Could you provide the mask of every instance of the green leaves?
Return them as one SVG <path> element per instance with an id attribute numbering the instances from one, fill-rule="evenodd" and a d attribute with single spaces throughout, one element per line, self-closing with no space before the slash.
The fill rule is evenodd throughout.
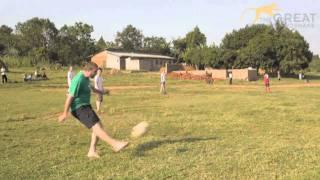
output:
<path id="1" fill-rule="evenodd" d="M 246 68 L 250 66 L 263 69 L 274 72 L 276 70 L 280 70 L 286 73 L 292 73 L 307 68 L 312 58 L 312 54 L 309 49 L 309 45 L 297 31 L 293 31 L 289 29 L 283 24 L 281 22 L 277 22 L 275 26 L 267 25 L 257 25 L 247 26 L 239 30 L 226 35 L 222 41 L 221 48 L 225 51 L 231 51 L 236 52 L 235 56 L 227 57 L 222 56 L 222 57 L 228 66 L 232 66 L 236 68 Z"/>
<path id="2" fill-rule="evenodd" d="M 107 45 L 102 36 L 101 36 L 97 43 L 96 42 L 96 47 L 98 51 L 101 51 L 107 48 Z"/>
<path id="3" fill-rule="evenodd" d="M 165 39 L 166 38 L 153 36 L 152 37 L 148 37 L 144 38 L 143 43 L 143 48 L 146 52 L 157 53 L 165 55 L 169 55 L 170 53 L 170 43 L 167 43 Z"/>
<path id="4" fill-rule="evenodd" d="M 187 48 L 193 48 L 203 46 L 207 45 L 206 44 L 206 36 L 202 33 L 198 27 L 197 25 L 193 30 L 193 31 L 190 32 L 186 34 L 185 41 L 186 39 L 186 44 Z"/>
<path id="5" fill-rule="evenodd" d="M 69 26 L 65 25 L 61 28 L 59 34 L 57 47 L 56 52 L 57 52 L 59 57 L 60 63 L 67 65 L 68 64 L 80 64 L 81 62 L 86 60 L 92 54 L 96 52 L 96 48 L 95 43 L 93 38 L 91 38 L 91 34 L 93 31 L 93 26 L 80 22 L 76 22 L 73 26 Z"/>
<path id="6" fill-rule="evenodd" d="M 123 30 L 122 32 L 117 32 L 117 36 L 116 37 L 115 42 L 117 45 L 119 47 L 127 51 L 131 51 L 138 50 L 142 48 L 143 40 L 143 36 L 142 31 L 136 28 L 131 25 L 127 25 Z"/>
<path id="7" fill-rule="evenodd" d="M 198 70 L 198 68 L 202 68 L 206 65 L 211 64 L 211 62 L 209 50 L 206 46 L 206 37 L 200 30 L 197 26 L 193 29 L 194 30 L 187 33 L 185 38 L 179 38 L 173 41 L 173 53 L 178 60 L 180 61 L 184 61 L 195 66 Z"/>

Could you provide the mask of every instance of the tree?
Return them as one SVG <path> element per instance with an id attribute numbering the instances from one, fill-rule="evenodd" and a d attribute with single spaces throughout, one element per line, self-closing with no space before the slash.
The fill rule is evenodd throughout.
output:
<path id="1" fill-rule="evenodd" d="M 288 28 L 282 22 L 276 22 L 275 26 L 267 25 L 258 25 L 246 26 L 246 27 L 228 34 L 223 38 L 221 46 L 222 50 L 221 58 L 226 67 L 245 68 L 250 66 L 258 69 L 262 68 L 268 71 L 274 72 L 276 70 L 280 70 L 286 73 L 292 73 L 307 68 L 312 58 L 312 54 L 309 50 L 309 45 L 299 33 Z"/>
<path id="2" fill-rule="evenodd" d="M 202 54 L 203 48 L 201 47 L 196 47 L 192 48 L 187 48 L 185 52 L 183 57 L 186 63 L 193 65 L 197 70 L 199 69 L 203 69 L 205 64 L 204 62 L 204 58 L 203 53 Z"/>
<path id="3" fill-rule="evenodd" d="M 190 58 L 192 52 L 198 53 L 199 52 L 195 50 L 198 49 L 199 51 L 199 47 L 205 47 L 206 45 L 206 36 L 202 33 L 198 27 L 197 25 L 192 31 L 188 32 L 184 38 L 179 38 L 175 40 L 173 40 L 173 47 L 172 51 L 173 55 L 177 58 L 179 62 L 190 62 L 191 59 L 184 59 L 186 58 Z M 198 65 L 202 66 L 203 65 L 198 64 L 197 67 Z"/>
<path id="4" fill-rule="evenodd" d="M 227 69 L 230 69 L 234 67 L 234 63 L 236 59 L 238 54 L 237 53 L 235 50 L 230 50 L 221 48 L 218 54 L 218 56 L 220 60 L 220 64 L 223 64 L 222 68 L 223 67 Z"/>
<path id="5" fill-rule="evenodd" d="M 4 44 L 2 43 L 0 43 L 0 55 L 4 54 L 4 52 L 6 48 Z"/>
<path id="6" fill-rule="evenodd" d="M 314 55 L 310 64 L 309 65 L 309 69 L 313 72 L 320 72 L 320 60 L 319 55 Z"/>
<path id="7" fill-rule="evenodd" d="M 12 35 L 13 29 L 5 25 L 2 25 L 0 28 L 0 54 L 6 54 L 5 50 L 6 51 L 8 51 L 9 48 L 13 45 L 12 41 L 13 39 Z"/>
<path id="8" fill-rule="evenodd" d="M 172 52 L 174 56 L 178 61 L 178 62 L 182 62 L 184 61 L 183 56 L 184 53 L 187 47 L 187 44 L 185 38 L 179 38 L 177 39 L 172 41 L 173 47 Z"/>
<path id="9" fill-rule="evenodd" d="M 280 63 L 280 69 L 281 69 L 286 73 L 292 73 L 303 70 L 307 68 L 312 59 L 313 54 L 309 50 L 309 46 L 297 32 L 293 36 L 295 37 L 290 40 L 288 40 L 289 42 L 287 47 L 282 49 L 284 50 L 281 52 L 285 54 L 283 59 Z"/>
<path id="10" fill-rule="evenodd" d="M 97 43 L 96 44 L 97 51 L 101 51 L 107 48 L 107 45 L 102 36 L 101 36 Z"/>
<path id="11" fill-rule="evenodd" d="M 143 42 L 143 36 L 142 31 L 136 28 L 131 25 L 127 25 L 122 31 L 123 32 L 117 32 L 117 34 L 115 40 L 116 45 L 121 48 L 127 51 L 132 51 L 139 50 L 142 48 Z"/>
<path id="12" fill-rule="evenodd" d="M 40 51 L 44 53 L 45 54 L 41 54 L 45 57 L 48 57 L 48 54 L 52 47 L 54 46 L 58 32 L 58 31 L 53 23 L 48 19 L 43 19 L 35 17 L 22 23 L 18 23 L 16 26 L 16 30 L 18 37 L 19 42 L 18 45 L 21 55 L 28 55 L 29 51 L 30 53 L 32 49 L 35 49 L 33 52 L 37 52 L 39 50 L 35 50 L 37 49 L 44 49 Z"/>
<path id="13" fill-rule="evenodd" d="M 219 68 L 223 66 L 223 64 L 220 60 L 219 55 L 219 48 L 217 48 L 217 47 L 213 45 L 209 47 L 206 46 L 202 47 L 187 48 L 184 54 L 184 58 L 186 62 L 187 63 L 192 65 L 196 67 L 196 69 L 203 69 L 207 66 Z"/>
<path id="14" fill-rule="evenodd" d="M 197 25 L 191 32 L 187 33 L 185 38 L 186 40 L 186 44 L 187 48 L 193 48 L 203 46 L 207 45 L 206 44 L 206 36 L 202 33 L 198 27 Z"/>
<path id="15" fill-rule="evenodd" d="M 276 56 L 275 41 L 272 30 L 269 32 L 267 31 L 263 33 L 256 35 L 255 37 L 250 40 L 247 46 L 239 50 L 239 53 L 235 62 L 234 63 L 234 67 L 239 68 L 256 67 L 257 69 L 262 68 L 268 71 L 270 71 L 275 72 L 274 68 L 278 67 L 279 63 L 279 61 Z"/>
<path id="16" fill-rule="evenodd" d="M 219 48 L 213 45 L 209 47 L 205 47 L 202 49 L 203 57 L 203 62 L 205 66 L 213 67 L 215 68 L 219 68 L 223 66 L 223 62 L 219 59 L 220 50 Z"/>
<path id="17" fill-rule="evenodd" d="M 226 34 L 224 38 L 222 40 L 221 46 L 223 49 L 238 50 L 247 46 L 250 40 L 256 36 L 257 35 L 269 30 L 270 29 L 272 29 L 272 27 L 267 25 L 261 24 L 256 24 L 258 25 L 247 26 L 238 30 L 233 30 L 232 33 L 230 33 Z"/>
<path id="18" fill-rule="evenodd" d="M 159 37 L 151 36 L 153 37 L 148 37 L 144 38 L 143 43 L 143 47 L 144 51 L 152 53 L 157 53 L 165 55 L 169 55 L 170 53 L 170 44 L 166 42 L 166 41 L 163 37 Z"/>
<path id="19" fill-rule="evenodd" d="M 309 64 L 312 60 L 313 53 L 309 50 L 309 45 L 305 40 L 303 36 L 297 31 L 291 30 L 285 26 L 286 25 L 278 21 L 275 25 L 274 27 L 276 39 L 276 53 L 277 57 L 279 60 L 279 69 L 284 72 L 287 73 L 292 73 L 306 69 L 309 65 Z"/>
<path id="20" fill-rule="evenodd" d="M 96 52 L 96 48 L 95 45 L 94 40 L 95 39 L 91 38 L 91 34 L 93 31 L 93 26 L 80 22 L 76 22 L 73 26 L 69 26 L 65 25 L 60 29 L 59 36 L 59 43 L 56 50 L 57 50 L 58 56 L 61 63 L 66 65 L 69 64 L 79 64 L 83 61 L 86 61 L 89 57 L 91 55 Z"/>

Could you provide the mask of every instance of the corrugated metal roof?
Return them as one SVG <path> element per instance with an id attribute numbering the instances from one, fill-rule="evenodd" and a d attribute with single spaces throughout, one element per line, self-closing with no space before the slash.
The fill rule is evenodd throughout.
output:
<path id="1" fill-rule="evenodd" d="M 174 60 L 174 58 L 169 56 L 158 55 L 148 54 L 137 53 L 129 52 L 117 52 L 107 51 L 107 53 L 120 57 L 127 57 L 144 58 L 163 59 Z"/>

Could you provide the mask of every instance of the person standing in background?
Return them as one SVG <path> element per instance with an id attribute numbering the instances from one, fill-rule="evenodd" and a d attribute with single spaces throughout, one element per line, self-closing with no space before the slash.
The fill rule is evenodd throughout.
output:
<path id="1" fill-rule="evenodd" d="M 102 73 L 102 69 L 100 68 L 99 67 L 96 75 L 94 79 L 94 87 L 99 90 L 103 92 L 104 92 L 103 82 Z M 103 111 L 101 111 L 101 106 L 103 99 L 103 95 L 101 94 L 97 94 L 96 105 L 97 110 L 95 110 L 99 113 Z"/>
<path id="2" fill-rule="evenodd" d="M 231 71 L 229 74 L 229 85 L 233 85 L 232 84 L 233 75 Z"/>
<path id="3" fill-rule="evenodd" d="M 264 83 L 266 92 L 270 92 L 269 93 L 271 92 L 270 85 L 270 81 L 269 76 L 266 72 L 264 75 Z"/>
<path id="4" fill-rule="evenodd" d="M 72 65 L 71 67 L 70 65 L 67 75 L 67 79 L 68 87 L 68 91 L 69 93 L 69 89 L 71 85 L 71 82 L 74 76 L 73 69 Z"/>
<path id="5" fill-rule="evenodd" d="M 7 83 L 7 79 L 6 70 L 4 66 L 2 66 L 1 71 L 2 80 L 2 84 Z"/>
<path id="6" fill-rule="evenodd" d="M 160 93 L 164 95 L 167 93 L 166 90 L 166 73 L 164 69 L 161 71 L 160 78 Z"/>

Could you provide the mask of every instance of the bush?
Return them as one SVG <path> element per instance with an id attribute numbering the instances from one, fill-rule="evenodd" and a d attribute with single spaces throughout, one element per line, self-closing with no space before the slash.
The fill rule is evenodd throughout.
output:
<path id="1" fill-rule="evenodd" d="M 14 67 L 32 67 L 32 59 L 29 57 L 20 57 L 8 56 L 4 56 L 2 59 L 5 64 L 9 67 L 11 68 Z"/>
<path id="2" fill-rule="evenodd" d="M 308 70 L 312 72 L 320 72 L 320 59 L 313 59 L 311 63 L 310 62 Z"/>
<path id="3" fill-rule="evenodd" d="M 33 58 L 29 56 L 20 57 L 12 56 L 4 56 L 1 58 L 6 65 L 11 68 L 28 67 L 35 67 L 33 66 L 42 67 L 48 67 L 52 66 L 47 62 L 49 61 L 42 61 L 36 64 Z"/>

